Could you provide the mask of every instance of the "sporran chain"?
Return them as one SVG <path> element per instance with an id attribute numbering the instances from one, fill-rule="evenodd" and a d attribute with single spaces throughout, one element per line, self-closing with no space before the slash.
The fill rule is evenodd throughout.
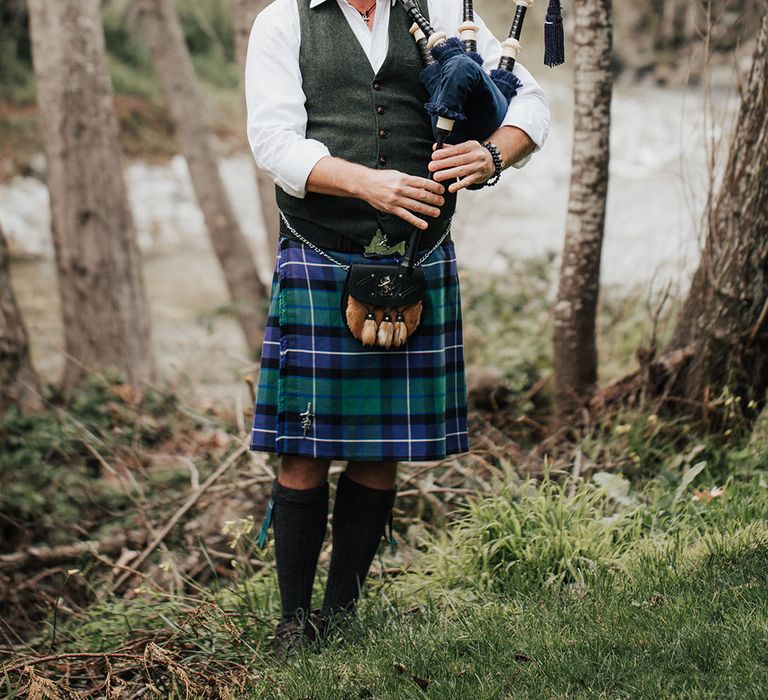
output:
<path id="1" fill-rule="evenodd" d="M 295 230 L 287 219 L 282 211 L 278 209 L 281 219 L 291 233 L 297 237 L 300 241 L 325 258 L 344 270 L 348 271 L 350 266 L 340 262 L 320 248 L 305 238 Z M 451 222 L 450 220 L 447 229 L 430 250 L 415 262 L 416 266 L 422 264 L 442 243 L 451 231 Z"/>

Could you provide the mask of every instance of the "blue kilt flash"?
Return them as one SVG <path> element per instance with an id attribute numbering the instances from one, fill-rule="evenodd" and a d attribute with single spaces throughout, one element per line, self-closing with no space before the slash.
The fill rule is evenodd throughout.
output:
<path id="1" fill-rule="evenodd" d="M 346 328 L 339 305 L 347 272 L 302 243 L 281 235 L 272 283 L 270 305 L 260 369 L 250 445 L 252 450 L 340 460 L 431 461 L 468 450 L 466 387 L 464 369 L 460 294 L 454 244 L 448 239 L 422 263 L 428 290 L 420 325 L 402 348 L 389 350 L 363 346 Z M 334 253 L 330 254 L 344 264 L 373 262 L 359 253 Z M 377 263 L 399 262 L 398 255 L 376 258 Z"/>

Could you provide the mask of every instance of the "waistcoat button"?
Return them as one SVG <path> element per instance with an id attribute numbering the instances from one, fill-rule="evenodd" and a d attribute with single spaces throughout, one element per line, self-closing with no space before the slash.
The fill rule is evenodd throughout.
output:
<path id="1" fill-rule="evenodd" d="M 385 112 L 385 107 L 382 105 L 378 105 L 377 104 L 376 109 L 377 114 L 384 114 Z"/>
<path id="2" fill-rule="evenodd" d="M 372 85 L 373 89 L 377 91 L 381 91 L 382 90 L 382 86 L 381 82 L 377 81 L 374 81 Z"/>
<path id="3" fill-rule="evenodd" d="M 387 162 L 387 157 L 384 155 L 380 155 L 378 159 L 379 164 L 381 165 L 385 165 Z"/>
<path id="4" fill-rule="evenodd" d="M 388 131 L 384 129 L 380 129 L 378 133 L 379 137 L 383 139 L 387 139 L 389 137 L 389 133 Z"/>

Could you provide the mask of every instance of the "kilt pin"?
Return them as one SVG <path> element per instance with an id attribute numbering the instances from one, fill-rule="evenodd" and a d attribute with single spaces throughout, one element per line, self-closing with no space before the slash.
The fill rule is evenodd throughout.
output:
<path id="1" fill-rule="evenodd" d="M 431 461 L 468 450 L 467 401 L 464 365 L 460 289 L 453 241 L 444 241 L 422 264 L 428 289 L 420 326 L 401 348 L 365 347 L 349 333 L 342 316 L 340 300 L 347 272 L 302 243 L 281 234 L 272 279 L 270 304 L 260 367 L 250 444 L 252 450 L 339 460 Z M 343 264 L 372 262 L 361 253 L 332 252 L 334 257 Z M 398 263 L 399 255 L 375 258 L 379 263 Z"/>

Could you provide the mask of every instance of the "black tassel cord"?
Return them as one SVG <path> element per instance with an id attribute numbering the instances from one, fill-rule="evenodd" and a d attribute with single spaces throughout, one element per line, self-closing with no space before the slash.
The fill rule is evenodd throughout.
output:
<path id="1" fill-rule="evenodd" d="M 564 37 L 563 24 L 560 0 L 550 0 L 548 7 L 545 23 L 545 48 L 544 63 L 548 66 L 553 67 L 563 64 L 565 60 Z"/>

